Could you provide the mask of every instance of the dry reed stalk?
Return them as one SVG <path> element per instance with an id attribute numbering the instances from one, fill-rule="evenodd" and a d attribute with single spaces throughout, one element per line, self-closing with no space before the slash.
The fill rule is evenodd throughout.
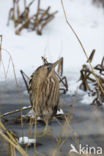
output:
<path id="1" fill-rule="evenodd" d="M 37 10 L 36 15 L 36 17 L 34 21 L 34 29 L 38 30 L 36 31 L 38 32 L 39 27 L 38 29 L 39 26 L 39 22 L 38 18 L 40 9 L 40 0 L 38 0 Z"/>
<path id="2" fill-rule="evenodd" d="M 7 77 L 10 65 L 10 61 L 11 61 L 9 57 L 9 59 L 7 69 L 7 71 L 4 64 L 3 59 L 1 60 L 3 68 L 5 79 L 5 83 L 7 81 Z"/>
<path id="3" fill-rule="evenodd" d="M 18 83 L 16 74 L 15 69 L 14 63 L 11 55 L 9 51 L 3 48 L 1 49 L 4 50 L 6 53 L 7 51 L 7 55 L 8 54 L 11 61 L 14 75 L 15 83 L 16 81 L 16 86 L 19 98 L 20 102 L 21 114 L 21 122 L 22 134 L 22 138 L 24 135 L 23 124 L 22 111 L 22 98 L 20 90 Z"/>
<path id="4" fill-rule="evenodd" d="M 43 33 L 41 32 L 45 25 L 47 25 L 54 17 L 54 15 L 58 12 L 55 12 L 51 14 L 49 14 L 50 7 L 49 6 L 46 10 L 40 9 L 40 2 L 42 1 L 38 0 L 37 5 L 36 15 L 35 13 L 32 17 L 33 18 L 29 17 L 30 7 L 34 2 L 36 0 L 32 0 L 28 5 L 27 7 L 26 4 L 26 0 L 24 0 L 24 10 L 21 14 L 20 12 L 19 5 L 19 0 L 13 0 L 13 8 L 10 9 L 9 13 L 8 22 L 7 22 L 9 25 L 9 22 L 10 19 L 13 20 L 15 28 L 16 27 L 20 24 L 20 26 L 16 29 L 15 33 L 18 35 L 19 35 L 23 28 L 34 30 L 36 30 L 37 34 L 41 35 Z"/>
<path id="5" fill-rule="evenodd" d="M 55 17 L 52 16 L 50 17 L 42 24 L 40 30 L 38 27 L 37 32 L 40 36 L 42 33 L 42 29 Z"/>
<path id="6" fill-rule="evenodd" d="M 5 93 L 7 90 L 7 76 L 6 69 L 4 64 L 3 59 L 1 61 L 3 69 L 5 80 Z M 0 116 L 1 116 L 1 115 L 0 114 Z"/>
<path id="7" fill-rule="evenodd" d="M 3 68 L 5 79 L 6 81 L 6 71 L 5 66 L 3 62 L 3 60 L 1 60 Z"/>
<path id="8" fill-rule="evenodd" d="M 15 143 L 12 139 L 11 141 L 11 138 L 7 137 L 2 131 L 3 130 L 0 130 L 0 134 L 9 144 L 10 142 L 10 145 L 17 149 L 22 155 L 23 156 L 28 156 L 28 155 L 16 141 Z M 0 125 L 1 127 L 1 123 L 0 121 Z M 9 134 L 9 133 L 8 132 L 8 134 Z M 12 136 L 11 135 L 11 137 L 12 137 Z M 13 156 L 14 156 L 14 155 L 13 154 Z"/>
<path id="9" fill-rule="evenodd" d="M 9 142 L 8 144 L 8 156 L 16 156 L 16 151 L 14 147 L 15 146 L 12 146 Z"/>
<path id="10" fill-rule="evenodd" d="M 19 109 L 5 113 L 0 116 L 1 118 L 6 116 L 11 115 L 16 113 L 21 112 L 21 109 Z M 32 108 L 32 106 L 29 106 L 25 108 L 22 108 L 22 111 L 27 110 Z"/>
<path id="11" fill-rule="evenodd" d="M 40 6 L 40 0 L 38 0 L 37 9 L 36 16 L 34 24 L 34 27 L 37 27 L 39 22 L 38 23 L 38 18 Z"/>
<path id="12" fill-rule="evenodd" d="M 28 132 L 28 138 L 30 138 L 32 134 L 32 129 L 33 123 L 33 119 L 30 117 L 29 127 Z M 26 153 L 28 148 L 28 143 L 26 146 Z"/>
<path id="13" fill-rule="evenodd" d="M 17 0 L 16 2 L 16 6 L 17 14 L 16 12 L 17 16 L 17 21 L 16 19 L 17 22 L 17 26 L 20 22 L 20 13 L 19 4 L 19 0 Z"/>
<path id="14" fill-rule="evenodd" d="M 46 17 L 45 21 L 42 23 L 40 29 L 38 27 L 37 32 L 40 36 L 42 33 L 43 28 L 52 20 L 54 19 L 54 15 L 58 12 L 57 11 L 55 12 L 50 15 L 47 16 L 49 17 Z M 42 18 L 42 20 L 39 19 L 39 23 L 41 23 L 43 21 L 43 17 L 47 15 L 48 14 L 48 10 L 49 8 L 46 10 L 47 12 L 46 11 Z"/>
<path id="15" fill-rule="evenodd" d="M 65 120 L 65 122 L 63 126 L 56 118 L 57 123 L 60 125 L 61 129 L 62 129 L 58 139 L 55 140 L 57 140 L 57 144 L 55 149 L 52 154 L 52 156 L 56 156 L 58 150 L 61 150 L 63 145 L 66 141 L 69 141 L 70 143 L 69 139 L 69 135 L 67 133 L 69 130 L 70 127 L 71 131 L 73 131 L 73 132 L 75 139 L 73 137 L 72 139 L 77 145 L 78 147 L 79 145 L 79 141 L 77 133 L 71 128 L 70 123 L 72 119 L 74 106 L 76 102 L 77 93 L 78 91 L 78 87 L 75 93 L 75 95 L 72 105 L 72 113 L 67 115 L 68 116 L 64 116 Z M 66 136 L 64 140 L 63 137 L 65 135 L 66 133 Z"/>
<path id="16" fill-rule="evenodd" d="M 50 5 L 46 10 L 44 10 L 42 14 L 41 15 L 41 16 L 38 20 L 39 23 L 42 21 L 43 17 L 47 15 L 50 9 Z M 38 14 L 39 14 L 39 13 L 38 12 Z"/>
<path id="17" fill-rule="evenodd" d="M 2 35 L 0 35 L 0 63 L 1 61 L 2 55 L 1 51 L 2 47 Z"/>
<path id="18" fill-rule="evenodd" d="M 92 73 L 96 80 L 98 84 L 98 85 L 103 93 L 104 95 L 104 90 L 98 78 L 97 78 L 93 68 L 90 60 L 89 59 L 85 49 L 84 48 L 84 47 L 81 41 L 78 36 L 69 22 L 67 18 L 66 12 L 64 7 L 63 0 L 61 0 L 61 3 L 64 14 L 65 19 L 67 24 L 72 31 L 79 43 L 87 59 L 92 71 Z"/>
<path id="19" fill-rule="evenodd" d="M 13 12 L 12 17 L 14 23 L 14 27 L 18 26 L 17 25 L 16 18 L 16 14 L 15 9 L 16 11 L 16 7 L 15 3 L 16 5 L 16 0 L 13 0 L 13 7 L 12 14 Z"/>
<path id="20" fill-rule="evenodd" d="M 36 98 L 35 112 L 35 121 L 34 125 L 35 123 L 34 130 L 34 141 L 35 139 L 34 146 L 34 152 L 33 156 L 36 156 L 36 146 L 37 132 L 37 117 L 38 117 L 36 112 L 38 112 L 38 100 L 40 99 Z"/>
<path id="21" fill-rule="evenodd" d="M 104 98 L 104 96 L 102 92 L 100 87 L 99 87 L 97 82 L 96 84 L 96 79 L 95 79 L 91 77 L 93 74 L 92 72 L 86 64 L 85 63 L 82 67 L 81 71 L 80 72 L 80 79 L 78 80 L 81 80 L 81 84 L 80 84 L 79 88 L 84 90 L 85 91 L 89 91 L 89 94 L 92 96 L 96 96 L 92 103 L 93 104 L 102 105 Z M 104 57 L 101 62 L 101 64 L 99 64 L 92 68 L 95 70 L 98 70 L 99 73 L 96 74 L 96 76 L 99 80 L 99 81 L 104 89 L 104 77 L 103 79 L 104 73 Z M 90 60 L 92 61 L 95 51 L 93 50 L 89 57 L 89 61 Z M 92 86 L 93 84 L 93 88 L 92 90 Z"/>
<path id="22" fill-rule="evenodd" d="M 29 7 L 33 4 L 35 0 L 33 0 L 29 3 L 28 7 Z"/>
<path id="23" fill-rule="evenodd" d="M 24 21 L 23 24 L 21 24 L 19 28 L 14 32 L 18 35 L 19 35 L 23 28 L 28 26 L 26 25 L 29 25 L 30 21 L 33 17 L 33 16 L 29 18 Z"/>
<path id="24" fill-rule="evenodd" d="M 9 57 L 9 60 L 6 73 L 6 80 L 7 78 L 10 65 L 10 61 L 11 61 Z"/>

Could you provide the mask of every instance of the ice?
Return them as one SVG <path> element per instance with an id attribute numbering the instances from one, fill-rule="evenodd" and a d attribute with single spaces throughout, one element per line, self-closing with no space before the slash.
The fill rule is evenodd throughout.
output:
<path id="1" fill-rule="evenodd" d="M 35 118 L 35 112 L 32 110 L 31 110 L 25 115 L 29 117 Z M 59 115 L 64 114 L 63 110 L 61 109 L 57 110 L 57 113 L 55 114 Z M 41 117 L 38 117 L 37 120 L 41 120 Z"/>
<path id="2" fill-rule="evenodd" d="M 32 109 L 25 115 L 32 118 L 35 118 L 35 111 L 34 113 L 33 109 Z M 39 117 L 37 117 L 37 121 L 41 120 L 41 118 Z"/>

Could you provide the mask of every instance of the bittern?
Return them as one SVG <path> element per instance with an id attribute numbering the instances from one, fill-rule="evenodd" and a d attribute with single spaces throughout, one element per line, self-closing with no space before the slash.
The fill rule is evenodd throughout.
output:
<path id="1" fill-rule="evenodd" d="M 37 116 L 38 116 L 42 117 L 46 124 L 45 131 L 43 132 L 47 132 L 48 128 L 48 122 L 57 112 L 57 110 L 59 106 L 59 94 L 60 96 L 59 87 L 59 79 L 56 74 L 55 71 L 55 67 L 60 64 L 61 61 L 62 63 L 63 58 L 60 58 L 59 60 L 54 63 L 52 63 L 44 62 L 44 65 L 43 65 L 36 69 L 36 70 L 31 76 L 29 83 L 29 90 L 30 98 L 32 106 L 33 109 Z"/>

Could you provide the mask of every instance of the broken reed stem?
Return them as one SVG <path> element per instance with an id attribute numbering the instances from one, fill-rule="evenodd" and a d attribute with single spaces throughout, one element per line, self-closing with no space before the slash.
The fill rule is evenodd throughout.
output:
<path id="1" fill-rule="evenodd" d="M 16 144 L 17 144 L 17 142 L 12 135 L 5 127 L 1 121 L 0 122 L 0 126 L 2 129 L 8 136 L 11 140 L 13 142 Z"/>
<path id="2" fill-rule="evenodd" d="M 21 109 L 19 109 L 6 113 L 4 113 L 4 114 L 0 116 L 2 118 L 6 116 L 11 115 L 16 113 L 21 112 Z M 25 108 L 22 108 L 22 112 L 23 111 L 33 108 L 31 107 L 33 106 L 29 106 Z"/>
<path id="3" fill-rule="evenodd" d="M 30 117 L 29 125 L 28 132 L 28 138 L 30 138 L 32 134 L 32 132 L 33 120 L 31 116 Z M 27 144 L 25 149 L 27 153 L 28 145 L 29 144 Z M 31 113 L 31 115 L 32 115 L 32 114 Z"/>
<path id="4" fill-rule="evenodd" d="M 35 0 L 33 0 L 29 3 L 28 7 L 30 7 L 33 3 Z"/>
<path id="5" fill-rule="evenodd" d="M 8 137 L 1 131 L 3 130 L 0 130 L 0 134 L 7 142 L 11 144 L 11 146 L 12 146 L 18 150 L 22 155 L 23 156 L 28 156 L 28 155 L 18 143 L 11 140 L 12 139 Z M 0 121 L 0 125 L 1 127 L 1 123 Z"/>
<path id="6" fill-rule="evenodd" d="M 75 36 L 77 39 L 86 57 L 91 68 L 93 76 L 94 76 L 99 86 L 103 93 L 104 95 L 104 90 L 98 78 L 97 78 L 93 68 L 90 60 L 89 59 L 87 54 L 81 41 L 78 36 L 69 22 L 67 18 L 66 12 L 64 7 L 63 0 L 61 0 L 61 3 L 64 14 L 65 19 L 67 24 L 72 31 Z"/>
<path id="7" fill-rule="evenodd" d="M 20 24 L 20 26 L 15 32 L 18 36 L 22 30 L 25 26 L 29 24 L 30 20 L 35 16 L 31 16 L 31 17 L 25 20 L 21 26 Z"/>
<path id="8" fill-rule="evenodd" d="M 37 12 L 38 14 L 40 7 L 40 0 L 38 0 Z"/>

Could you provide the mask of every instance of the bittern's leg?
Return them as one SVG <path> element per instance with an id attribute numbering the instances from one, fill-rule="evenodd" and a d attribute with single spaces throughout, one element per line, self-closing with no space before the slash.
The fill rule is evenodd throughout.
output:
<path id="1" fill-rule="evenodd" d="M 48 125 L 48 121 L 50 120 L 46 119 L 45 121 L 45 125 L 46 124 L 44 129 L 43 132 L 38 133 L 39 137 L 44 137 L 42 136 L 49 135 L 50 137 L 51 133 L 51 129 L 49 129 Z"/>
<path id="2" fill-rule="evenodd" d="M 48 124 L 49 123 L 47 119 L 45 122 L 45 125 L 46 123 L 44 130 L 44 132 L 46 135 L 49 131 L 50 132 Z"/>
<path id="3" fill-rule="evenodd" d="M 63 90 L 64 95 L 68 90 L 68 86 L 67 79 L 64 75 L 64 77 L 60 78 L 60 83 L 62 83 L 65 88 L 60 88 L 60 90 Z"/>
<path id="4" fill-rule="evenodd" d="M 62 91 L 62 94 L 66 94 L 67 91 L 66 88 L 59 88 L 60 91 Z"/>
<path id="5" fill-rule="evenodd" d="M 26 79 L 27 78 L 29 80 L 30 80 L 28 76 L 21 70 L 20 70 L 22 77 L 26 86 L 27 91 L 29 94 L 29 87 L 28 83 Z M 32 104 L 32 100 L 31 102 L 30 93 L 29 96 L 30 100 L 31 106 Z M 26 78 L 25 78 L 25 77 L 26 77 Z"/>
<path id="6" fill-rule="evenodd" d="M 29 87 L 27 82 L 25 78 L 26 76 L 29 80 L 29 78 L 21 69 L 20 71 L 22 76 L 26 86 L 27 91 L 29 92 Z"/>

